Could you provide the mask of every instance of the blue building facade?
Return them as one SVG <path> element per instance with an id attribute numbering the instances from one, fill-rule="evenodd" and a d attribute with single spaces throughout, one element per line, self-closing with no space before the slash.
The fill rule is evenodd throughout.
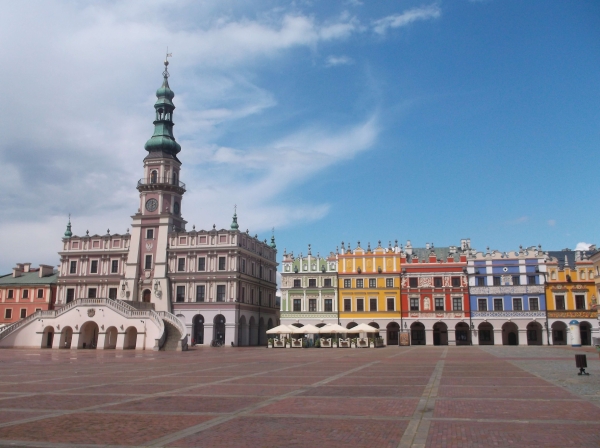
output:
<path id="1" fill-rule="evenodd" d="M 507 252 L 493 251 L 479 252 L 469 257 L 467 267 L 470 297 L 472 338 L 474 345 L 540 345 L 548 343 L 545 288 L 547 268 L 546 264 L 551 258 L 538 247 L 534 246 L 527 248 L 520 247 L 519 251 Z"/>

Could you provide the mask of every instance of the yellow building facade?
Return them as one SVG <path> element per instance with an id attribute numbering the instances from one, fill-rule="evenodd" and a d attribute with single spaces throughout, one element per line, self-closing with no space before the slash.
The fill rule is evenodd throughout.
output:
<path id="1" fill-rule="evenodd" d="M 582 345 L 591 345 L 592 324 L 597 318 L 597 291 L 595 283 L 594 266 L 586 251 L 573 251 L 566 250 L 558 252 L 550 252 L 551 260 L 547 263 L 548 275 L 546 286 L 546 293 L 548 324 L 551 329 L 551 344 L 558 345 L 569 345 L 569 324 L 570 320 L 576 320 L 580 323 L 581 341 Z"/>
<path id="2" fill-rule="evenodd" d="M 338 256 L 339 316 L 341 325 L 350 328 L 361 323 L 370 324 L 380 329 L 379 333 L 385 340 L 387 345 L 397 345 L 401 319 L 400 281 L 401 267 L 401 255 L 397 243 L 394 248 L 389 244 L 388 248 L 381 247 L 381 241 L 376 248 L 371 249 L 370 243 L 366 249 L 361 248 L 360 241 L 356 248 L 346 247 L 342 242 L 342 248 Z"/>

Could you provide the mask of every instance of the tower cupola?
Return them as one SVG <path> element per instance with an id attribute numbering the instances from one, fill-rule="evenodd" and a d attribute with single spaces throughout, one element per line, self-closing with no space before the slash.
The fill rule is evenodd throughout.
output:
<path id="1" fill-rule="evenodd" d="M 169 74 L 168 69 L 169 62 L 166 57 L 164 62 L 165 68 L 163 75 L 163 82 L 160 88 L 156 91 L 157 100 L 154 106 L 156 115 L 155 120 L 153 123 L 155 128 L 152 137 L 145 143 L 145 149 L 150 153 L 149 156 L 161 157 L 168 156 L 177 159 L 177 154 L 181 151 L 181 147 L 175 140 L 173 133 L 173 112 L 175 107 L 172 101 L 175 95 L 170 88 L 168 81 Z"/>

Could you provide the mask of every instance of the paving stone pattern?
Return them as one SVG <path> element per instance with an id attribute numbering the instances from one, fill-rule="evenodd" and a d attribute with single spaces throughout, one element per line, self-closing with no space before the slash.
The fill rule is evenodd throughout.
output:
<path id="1" fill-rule="evenodd" d="M 565 447 L 600 446 L 600 361 L 595 350 L 564 347 L 390 347 L 379 349 L 322 349 L 198 348 L 185 353 L 76 350 L 0 350 L 0 446 L 81 447 L 167 446 L 172 447 L 491 447 Z M 587 353 L 590 376 L 578 376 L 574 360 L 575 353 Z"/>

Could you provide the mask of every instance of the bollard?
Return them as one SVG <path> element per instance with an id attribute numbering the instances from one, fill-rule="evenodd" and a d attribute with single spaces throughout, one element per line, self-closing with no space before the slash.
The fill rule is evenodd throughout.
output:
<path id="1" fill-rule="evenodd" d="M 580 369 L 580 371 L 577 375 L 589 375 L 589 373 L 586 373 L 585 370 L 587 367 L 587 359 L 585 354 L 576 354 L 575 357 L 576 367 Z"/>

